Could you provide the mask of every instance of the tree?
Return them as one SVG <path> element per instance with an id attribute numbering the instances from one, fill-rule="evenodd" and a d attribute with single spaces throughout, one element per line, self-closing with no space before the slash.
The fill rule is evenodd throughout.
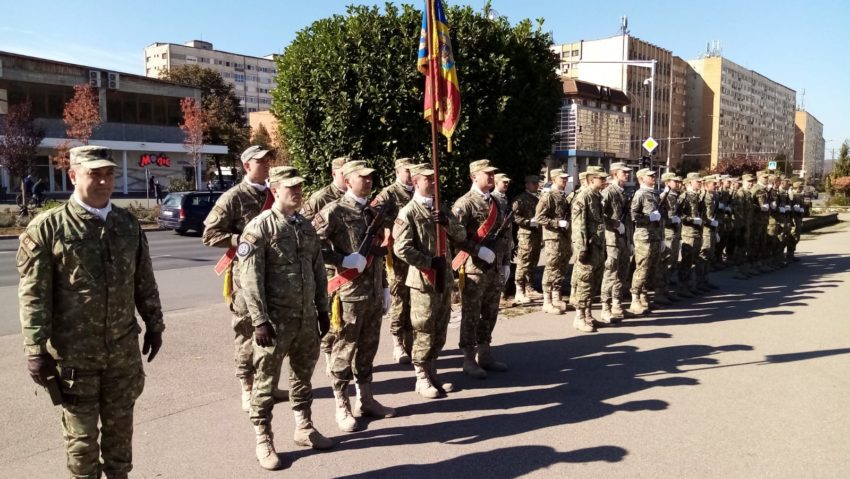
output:
<path id="1" fill-rule="evenodd" d="M 841 177 L 850 176 L 850 143 L 846 139 L 842 144 L 839 150 L 839 155 L 834 164 L 831 174 L 833 180 Z"/>
<path id="2" fill-rule="evenodd" d="M 754 174 L 766 167 L 767 160 L 741 155 L 733 158 L 720 160 L 712 172 L 718 174 L 724 174 L 732 176 L 739 177 L 745 173 Z"/>
<path id="3" fill-rule="evenodd" d="M 197 167 L 201 158 L 201 151 L 204 143 L 204 139 L 208 126 L 205 114 L 200 104 L 192 97 L 181 98 L 180 104 L 183 117 L 183 122 L 179 125 L 185 136 L 183 144 L 185 149 L 189 152 L 193 171 L 197 171 Z M 199 190 L 201 187 L 199 175 L 196 175 L 196 186 Z"/>
<path id="4" fill-rule="evenodd" d="M 850 176 L 841 176 L 833 179 L 831 183 L 831 187 L 836 191 L 842 193 L 846 198 L 848 190 L 850 190 Z"/>
<path id="5" fill-rule="evenodd" d="M 261 123 L 258 127 L 253 133 L 251 140 L 251 145 L 258 145 L 266 149 L 273 149 L 273 144 L 272 139 L 268 131 L 265 126 Z"/>
<path id="6" fill-rule="evenodd" d="M 70 166 L 69 151 L 75 142 L 81 145 L 87 145 L 94 131 L 101 122 L 101 119 L 98 96 L 94 88 L 86 84 L 74 85 L 74 95 L 65 106 L 63 113 L 63 118 L 66 125 L 66 136 L 69 140 L 63 141 L 56 149 L 58 153 L 50 158 L 58 169 L 66 169 Z"/>
<path id="7" fill-rule="evenodd" d="M 329 182 L 331 159 L 344 154 L 365 159 L 383 175 L 385 183 L 392 180 L 394 158 L 405 156 L 430 161 L 430 129 L 423 116 L 424 77 L 415 69 L 421 25 L 421 12 L 406 4 L 400 8 L 388 3 L 382 12 L 377 7 L 351 6 L 347 13 L 320 20 L 297 33 L 295 39 L 277 59 L 277 85 L 272 91 L 272 112 L 279 120 L 281 138 L 285 138 L 292 163 L 318 180 L 313 187 Z M 457 197 L 469 187 L 468 162 L 486 158 L 514 179 L 538 172 L 544 158 L 551 152 L 553 134 L 563 94 L 560 81 L 555 72 L 559 62 L 549 49 L 553 38 L 542 30 L 542 21 L 535 26 L 527 19 L 512 27 L 506 17 L 498 17 L 488 6 L 480 13 L 469 7 L 450 7 L 447 12 L 461 88 L 461 120 L 453 136 L 453 151 L 446 154 L 445 139 L 440 137 L 442 185 L 449 197 Z"/>
<path id="8" fill-rule="evenodd" d="M 6 115 L 2 138 L 0 138 L 0 164 L 8 170 L 11 175 L 20 178 L 21 184 L 22 204 L 21 215 L 26 216 L 26 191 L 24 185 L 24 178 L 30 171 L 39 146 L 45 135 L 44 130 L 36 125 L 32 115 L 30 102 L 26 102 L 10 106 Z"/>

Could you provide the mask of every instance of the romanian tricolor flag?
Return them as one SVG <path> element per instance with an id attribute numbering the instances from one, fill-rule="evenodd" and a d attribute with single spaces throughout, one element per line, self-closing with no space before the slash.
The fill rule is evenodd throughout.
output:
<path id="1" fill-rule="evenodd" d="M 435 108 L 437 113 L 436 119 L 442 134 L 449 139 L 449 151 L 451 151 L 451 137 L 455 130 L 459 120 L 460 110 L 460 93 L 458 77 L 453 56 L 449 28 L 441 0 L 425 0 L 425 9 L 423 14 L 417 66 L 419 71 L 426 76 L 426 82 L 424 108 L 424 115 L 426 120 L 430 120 Z M 436 90 L 436 95 L 432 95 L 432 89 Z M 430 25 L 432 34 L 427 31 Z"/>

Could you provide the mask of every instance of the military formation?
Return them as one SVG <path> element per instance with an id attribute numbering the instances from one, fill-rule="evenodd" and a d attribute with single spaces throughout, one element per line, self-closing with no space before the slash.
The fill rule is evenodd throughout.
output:
<path id="1" fill-rule="evenodd" d="M 423 399 L 438 399 L 456 390 L 440 378 L 436 363 L 445 345 L 455 291 L 460 303 L 460 344 L 463 374 L 481 380 L 510 368 L 491 348 L 500 307 L 506 301 L 515 262 L 513 304 L 533 307 L 537 301 L 545 314 L 561 315 L 574 308 L 573 328 L 586 333 L 717 288 L 710 280 L 711 272 L 731 266 L 740 280 L 793 263 L 807 206 L 801 182 L 766 172 L 732 177 L 691 173 L 684 177 L 647 169 L 636 170 L 623 163 L 587 167 L 575 183 L 566 169 L 551 169 L 542 193 L 538 175 L 524 177 L 524 191 L 511 200 L 508 194 L 511 179 L 484 159 L 469 163 L 470 189 L 450 206 L 435 203 L 435 172 L 430 165 L 405 157 L 395 161 L 395 181 L 373 196 L 375 171 L 363 161 L 342 157 L 330 161 L 332 182 L 304 199 L 304 179 L 293 166 L 270 167 L 275 153 L 254 145 L 243 152 L 244 180 L 221 196 L 206 219 L 202 242 L 224 252 L 215 269 L 224 279 L 224 295 L 233 323 L 235 368 L 244 409 L 255 432 L 257 461 L 267 470 L 283 467 L 273 441 L 272 420 L 275 402 L 288 400 L 294 416 L 293 443 L 325 451 L 335 444 L 313 426 L 313 375 L 321 355 L 334 398 L 333 416 L 340 432 L 362 430 L 364 417 L 391 419 L 397 411 L 380 403 L 374 392 L 374 365 L 385 316 L 393 339 L 392 362 L 411 365 L 412 389 Z M 133 215 L 111 204 L 115 164 L 107 147 L 85 146 L 71 149 L 72 200 L 35 218 L 22 235 L 17 258 L 21 318 L 30 375 L 62 406 L 67 465 L 72 477 L 126 478 L 132 467 L 133 407 L 143 388 L 142 353 L 151 361 L 162 347 L 163 318 L 145 235 Z M 541 292 L 535 290 L 535 272 L 545 250 Z M 137 310 L 144 324 L 143 347 L 139 350 Z M 288 370 L 288 391 L 278 389 L 282 370 Z M 602 303 L 598 319 L 592 313 L 596 302 Z"/>

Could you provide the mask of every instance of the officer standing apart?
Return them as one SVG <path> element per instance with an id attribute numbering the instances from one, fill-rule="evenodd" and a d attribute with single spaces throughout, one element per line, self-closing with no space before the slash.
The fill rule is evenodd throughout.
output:
<path id="1" fill-rule="evenodd" d="M 514 248 L 513 233 L 513 223 L 509 222 L 504 229 L 503 227 L 499 240 L 497 254 L 497 263 L 501 265 L 501 270 L 503 283 L 500 289 L 503 301 L 507 301 L 506 292 L 506 285 L 510 276 L 510 269 L 512 254 Z M 507 218 L 511 211 L 511 207 L 510 200 L 507 195 L 511 180 L 506 174 L 498 173 L 494 177 L 495 185 L 491 195 L 497 203 L 501 212 L 503 218 Z"/>
<path id="2" fill-rule="evenodd" d="M 293 167 L 283 166 L 270 169 L 269 188 L 275 202 L 270 210 L 264 211 L 247 225 L 238 246 L 242 291 L 254 329 L 253 353 L 255 372 L 250 417 L 256 436 L 256 456 L 262 468 L 273 470 L 282 467 L 273 443 L 272 420 L 274 382 L 285 356 L 289 358 L 290 401 L 295 417 L 294 441 L 297 445 L 329 450 L 334 443 L 316 431 L 311 420 L 312 390 L 311 380 L 319 355 L 319 337 L 328 331 L 329 325 L 326 278 L 320 243 L 312 224 L 296 212 L 301 208 L 303 179 Z"/>
<path id="3" fill-rule="evenodd" d="M 19 287 L 19 308 L 29 372 L 36 384 L 44 386 L 58 378 L 63 397 L 62 422 L 68 470 L 73 478 L 98 478 L 103 473 L 109 478 L 126 478 L 132 467 L 133 413 L 135 402 L 142 392 L 145 380 L 138 340 L 141 329 L 135 317 L 137 309 L 145 325 L 142 354 L 148 354 L 148 362 L 152 361 L 161 347 L 164 325 L 159 296 L 146 239 L 136 218 L 124 209 L 111 205 L 116 166 L 108 148 L 91 145 L 71 148 L 69 175 L 75 191 L 67 204 L 36 216 L 21 237 L 16 264 L 21 277 Z"/>
<path id="4" fill-rule="evenodd" d="M 201 238 L 205 246 L 231 249 L 234 254 L 245 226 L 263 210 L 271 206 L 271 198 L 266 185 L 272 152 L 255 145 L 248 148 L 240 155 L 245 173 L 244 180 L 221 195 L 204 222 L 205 229 Z M 234 333 L 234 356 L 236 367 L 236 374 L 242 386 L 242 410 L 248 412 L 250 408 L 250 401 L 254 375 L 253 346 L 253 328 L 247 306 L 240 293 L 241 289 L 238 258 L 230 264 L 231 276 L 225 276 L 225 280 L 233 283 L 230 290 L 229 307 L 232 314 L 232 326 Z M 279 391 L 275 382 L 275 400 L 287 400 L 286 391 Z"/>
<path id="5" fill-rule="evenodd" d="M 577 312 L 572 326 L 576 329 L 583 332 L 596 332 L 591 310 L 594 281 L 604 266 L 605 242 L 605 218 L 603 212 L 601 191 L 608 174 L 599 167 L 588 167 L 586 174 L 586 185 L 574 199 L 571 206 L 572 228 L 571 232 L 573 249 L 576 259 L 572 273 L 572 282 L 576 290 L 570 299 Z"/>
<path id="6" fill-rule="evenodd" d="M 323 258 L 326 264 L 335 268 L 336 274 L 348 269 L 356 269 L 359 275 L 339 288 L 341 322 L 331 356 L 332 386 L 335 398 L 337 426 L 344 432 L 352 432 L 362 428 L 353 415 L 386 418 L 395 416 L 395 410 L 380 404 L 372 395 L 373 363 L 379 344 L 382 316 L 389 308 L 391 299 L 384 272 L 384 252 L 374 245 L 368 257 L 359 254 L 358 249 L 375 214 L 367 203 L 371 193 L 373 169 L 367 167 L 365 161 L 348 161 L 343 167 L 342 172 L 347 190 L 343 197 L 329 204 L 315 216 L 313 223 L 323 243 Z M 347 389 L 351 380 L 356 380 L 358 396 L 352 412 Z M 383 226 L 378 237 L 383 236 Z"/>
<path id="7" fill-rule="evenodd" d="M 559 169 L 550 170 L 551 188 L 543 194 L 536 207 L 535 222 L 543 228 L 543 242 L 545 246 L 545 263 L 542 281 L 543 297 L 543 303 L 542 312 L 549 314 L 563 314 L 566 310 L 566 304 L 561 298 L 561 291 L 571 253 L 570 234 L 570 212 L 566 200 L 565 190 L 569 176 L 566 171 Z"/>
<path id="8" fill-rule="evenodd" d="M 536 175 L 530 175 L 525 177 L 526 190 L 515 198 L 513 205 L 514 221 L 517 227 L 517 236 L 518 244 L 517 249 L 515 278 L 516 292 L 514 300 L 517 305 L 529 304 L 532 300 L 540 298 L 540 294 L 533 290 L 533 272 L 539 262 L 542 245 L 542 233 L 540 227 L 535 218 L 536 208 L 539 201 L 538 191 L 540 178 Z"/>
<path id="9" fill-rule="evenodd" d="M 454 244 L 466 241 L 466 230 L 457 223 L 452 216 L 446 215 L 444 207 L 435 208 L 433 192 L 434 184 L 434 172 L 427 163 L 410 168 L 415 190 L 412 201 L 403 207 L 396 218 L 393 233 L 395 240 L 393 247 L 396 255 L 410 265 L 405 284 L 410 288 L 411 318 L 414 330 L 412 357 L 416 378 L 415 391 L 425 399 L 434 399 L 454 390 L 452 383 L 443 383 L 437 375 L 436 361 L 446 341 L 447 330 L 451 312 L 451 297 L 453 278 L 446 256 L 437 251 L 437 241 L 438 229 L 445 232 L 442 241 L 451 240 Z M 474 248 L 475 244 L 469 244 L 467 248 Z"/>
<path id="10" fill-rule="evenodd" d="M 490 347 L 492 333 L 497 321 L 502 270 L 495 252 L 499 250 L 500 237 L 488 240 L 488 245 L 482 244 L 488 233 L 493 233 L 503 221 L 503 214 L 489 193 L 494 188 L 494 174 L 496 170 L 487 159 L 472 162 L 469 167 L 472 184 L 470 190 L 455 202 L 452 209 L 456 220 L 466 230 L 465 251 L 469 256 L 460 267 L 463 282 L 461 326 L 459 347 L 464 351 L 463 372 L 477 379 L 485 379 L 488 371 L 507 371 L 507 364 L 494 360 Z M 485 225 L 492 226 L 486 231 L 478 231 Z"/>
<path id="11" fill-rule="evenodd" d="M 629 241 L 631 226 L 629 206 L 626 202 L 624 187 L 629 180 L 631 169 L 624 163 L 619 162 L 611 164 L 610 171 L 613 179 L 602 192 L 602 200 L 605 219 L 605 241 L 607 257 L 605 261 L 601 293 L 602 308 L 601 322 L 608 323 L 623 319 L 624 315 L 621 302 L 623 285 L 627 283 L 630 264 L 630 254 Z"/>
<path id="12" fill-rule="evenodd" d="M 635 252 L 635 270 L 632 278 L 631 289 L 632 300 L 629 311 L 637 315 L 643 314 L 650 309 L 648 293 L 652 288 L 654 269 L 657 265 L 657 258 L 664 244 L 662 240 L 663 228 L 661 222 L 662 216 L 659 211 L 658 196 L 654 188 L 656 181 L 654 170 L 645 168 L 638 171 L 636 175 L 640 185 L 632 200 L 631 207 L 631 213 L 635 228 L 633 237 Z"/>

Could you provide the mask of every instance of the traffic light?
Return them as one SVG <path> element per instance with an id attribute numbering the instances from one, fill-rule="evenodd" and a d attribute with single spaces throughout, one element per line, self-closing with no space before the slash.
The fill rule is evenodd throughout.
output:
<path id="1" fill-rule="evenodd" d="M 652 161 L 651 157 L 647 156 L 642 156 L 640 160 L 640 167 L 643 168 L 651 168 L 652 166 Z"/>

